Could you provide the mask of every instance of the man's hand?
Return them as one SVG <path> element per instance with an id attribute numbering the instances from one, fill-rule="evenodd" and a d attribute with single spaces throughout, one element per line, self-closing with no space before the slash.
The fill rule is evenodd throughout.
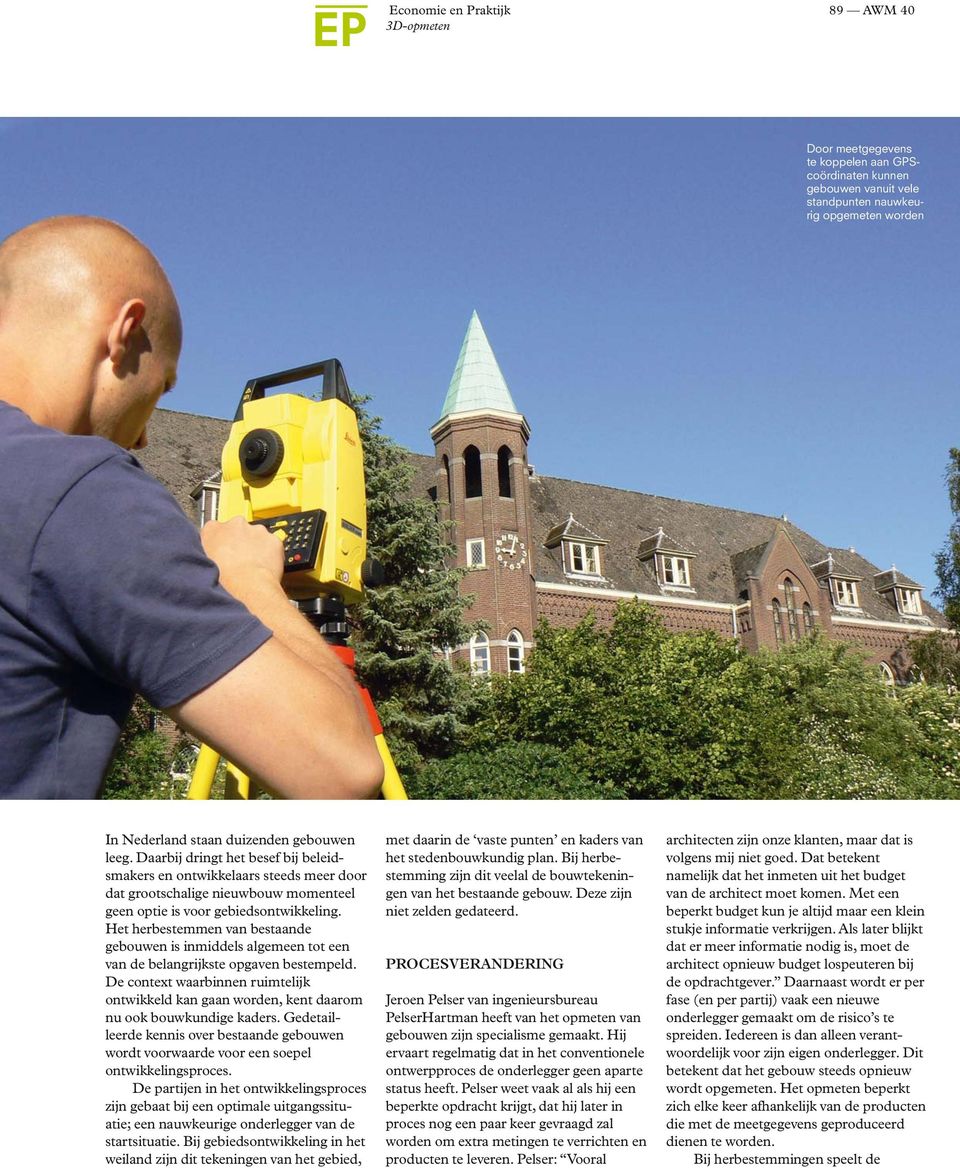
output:
<path id="1" fill-rule="evenodd" d="M 274 637 L 211 686 L 169 711 L 176 721 L 218 750 L 252 777 L 276 793 L 295 798 L 361 798 L 375 796 L 383 779 L 383 767 L 356 683 L 320 635 L 291 604 L 282 587 L 283 543 L 265 528 L 236 517 L 226 522 L 207 522 L 200 532 L 204 550 L 219 569 L 221 585 L 272 631 Z"/>
<path id="2" fill-rule="evenodd" d="M 283 570 L 283 542 L 261 525 L 250 524 L 240 517 L 235 517 L 225 522 L 210 521 L 204 525 L 200 533 L 204 551 L 219 568 L 221 585 L 255 613 L 258 601 L 264 593 L 275 593 L 280 589 Z"/>

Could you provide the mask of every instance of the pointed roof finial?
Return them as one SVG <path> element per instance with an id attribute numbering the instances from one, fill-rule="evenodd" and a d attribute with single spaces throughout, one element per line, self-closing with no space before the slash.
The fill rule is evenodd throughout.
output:
<path id="1" fill-rule="evenodd" d="M 453 414 L 491 410 L 514 414 L 518 412 L 476 311 L 473 310 L 441 412 L 441 419 Z"/>

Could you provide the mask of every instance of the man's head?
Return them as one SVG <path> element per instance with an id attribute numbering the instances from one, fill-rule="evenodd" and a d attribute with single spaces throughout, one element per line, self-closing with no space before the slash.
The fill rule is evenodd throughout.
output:
<path id="1" fill-rule="evenodd" d="M 18 406 L 39 423 L 71 433 L 101 435 L 126 448 L 139 448 L 146 444 L 146 423 L 158 399 L 174 382 L 182 337 L 179 309 L 171 286 L 154 255 L 127 230 L 107 220 L 82 216 L 65 216 L 43 220 L 18 231 L 0 243 L 0 397 Z"/>

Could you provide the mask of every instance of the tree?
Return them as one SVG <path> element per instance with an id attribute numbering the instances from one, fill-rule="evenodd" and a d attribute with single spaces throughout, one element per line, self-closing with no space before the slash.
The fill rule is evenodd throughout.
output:
<path id="1" fill-rule="evenodd" d="M 791 747 L 791 771 L 782 779 L 776 797 L 814 799 L 951 798 L 957 793 L 938 761 L 943 748 L 932 740 L 940 736 L 941 727 L 925 723 L 925 708 L 899 701 L 897 692 L 884 684 L 864 654 L 848 646 L 816 636 L 786 647 L 776 654 L 764 653 L 753 659 L 759 682 L 787 717 L 781 732 Z"/>
<path id="2" fill-rule="evenodd" d="M 476 732 L 479 746 L 512 738 L 552 744 L 563 750 L 582 776 L 599 785 L 608 784 L 634 798 L 749 798 L 774 760 L 779 727 L 768 725 L 779 713 L 746 679 L 747 660 L 734 641 L 709 633 L 669 634 L 649 607 L 632 603 L 620 606 L 609 632 L 600 631 L 590 616 L 572 630 L 539 625 L 527 673 L 505 682 L 494 678 L 492 707 Z"/>
<path id="3" fill-rule="evenodd" d="M 942 601 L 944 613 L 950 625 L 950 630 L 934 632 L 913 637 L 909 642 L 910 656 L 916 668 L 927 682 L 955 687 L 960 686 L 960 449 L 952 448 L 945 476 L 953 519 L 944 545 L 933 557 L 938 584 L 933 593 Z"/>
<path id="4" fill-rule="evenodd" d="M 466 744 L 473 758 L 485 751 L 491 760 L 511 742 L 561 751 L 564 778 L 557 795 L 566 797 L 578 777 L 594 791 L 610 789 L 633 798 L 955 798 L 957 754 L 953 724 L 960 708 L 929 702 L 899 702 L 858 652 L 820 637 L 809 637 L 776 653 L 746 654 L 735 641 L 707 632 L 670 634 L 650 609 L 633 602 L 619 606 L 610 630 L 602 632 L 590 617 L 571 630 L 540 625 L 526 674 L 510 679 L 493 679 L 489 701 Z M 446 763 L 443 769 L 454 779 L 458 772 Z"/>
<path id="5" fill-rule="evenodd" d="M 960 449 L 951 448 L 945 476 L 953 519 L 944 546 L 935 555 L 935 567 L 938 583 L 935 593 L 943 602 L 944 613 L 953 629 L 960 629 Z"/>
<path id="6" fill-rule="evenodd" d="M 911 637 L 908 643 L 911 660 L 926 682 L 956 688 L 960 687 L 960 636 L 954 631 L 935 631 Z"/>
<path id="7" fill-rule="evenodd" d="M 157 712 L 141 697 L 137 696 L 119 739 L 117 747 L 103 783 L 102 797 L 106 799 L 174 799 L 182 797 L 184 791 L 174 786 L 171 776 L 171 767 L 185 740 L 180 732 L 172 728 L 170 735 L 156 730 Z"/>
<path id="8" fill-rule="evenodd" d="M 525 742 L 508 742 L 492 750 L 465 751 L 447 759 L 430 761 L 411 781 L 408 790 L 411 797 L 419 799 L 512 799 L 537 800 L 626 798 L 625 794 L 610 782 L 600 783 L 584 776 L 564 751 L 548 744 Z"/>
<path id="9" fill-rule="evenodd" d="M 364 449 L 367 499 L 368 554 L 380 560 L 385 570 L 385 584 L 369 591 L 354 613 L 358 628 L 353 638 L 357 651 L 358 675 L 371 693 L 398 769 L 408 777 L 424 759 L 447 756 L 457 745 L 466 719 L 481 696 L 466 674 L 454 670 L 441 654 L 444 648 L 464 643 L 472 633 L 463 616 L 470 599 L 460 596 L 459 582 L 464 572 L 447 566 L 452 549 L 445 543 L 435 509 L 428 498 L 416 498 L 412 491 L 413 469 L 402 448 L 380 431 L 381 419 L 368 415 L 360 398 L 357 410 Z"/>

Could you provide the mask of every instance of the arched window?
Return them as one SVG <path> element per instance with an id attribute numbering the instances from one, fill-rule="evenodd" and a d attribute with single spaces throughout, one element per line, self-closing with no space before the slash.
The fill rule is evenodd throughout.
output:
<path id="1" fill-rule="evenodd" d="M 815 628 L 814 616 L 812 607 L 809 602 L 805 602 L 802 607 L 804 629 L 805 635 L 812 635 Z"/>
<path id="2" fill-rule="evenodd" d="M 880 662 L 879 669 L 883 683 L 888 686 L 892 687 L 896 685 L 896 680 L 895 675 L 890 665 L 885 662 Z"/>
<path id="3" fill-rule="evenodd" d="M 524 642 L 521 633 L 515 629 L 509 635 L 507 639 L 508 659 L 508 670 L 510 674 L 524 673 Z"/>
<path id="4" fill-rule="evenodd" d="M 479 631 L 470 639 L 470 663 L 471 671 L 477 674 L 486 675 L 490 674 L 490 659 L 489 640 L 485 633 Z"/>
<path id="5" fill-rule="evenodd" d="M 774 599 L 772 602 L 772 614 L 776 644 L 779 649 L 783 642 L 783 632 L 781 618 L 781 606 L 778 600 Z"/>
<path id="6" fill-rule="evenodd" d="M 786 577 L 783 584 L 784 590 L 789 633 L 789 638 L 795 642 L 798 638 L 798 630 L 797 613 L 794 594 L 794 587 L 791 577 Z"/>
<path id="7" fill-rule="evenodd" d="M 512 452 L 508 446 L 504 445 L 499 448 L 497 457 L 498 465 L 498 493 L 501 498 L 512 498 L 511 475 L 510 463 L 512 458 Z"/>
<path id="8" fill-rule="evenodd" d="M 443 472 L 444 470 L 445 485 L 444 489 L 446 497 L 444 501 L 452 505 L 452 484 L 450 474 L 450 466 L 448 457 L 445 453 L 442 460 Z"/>
<path id="9" fill-rule="evenodd" d="M 465 494 L 467 498 L 481 497 L 482 493 L 481 461 L 479 449 L 471 444 L 464 451 Z"/>

